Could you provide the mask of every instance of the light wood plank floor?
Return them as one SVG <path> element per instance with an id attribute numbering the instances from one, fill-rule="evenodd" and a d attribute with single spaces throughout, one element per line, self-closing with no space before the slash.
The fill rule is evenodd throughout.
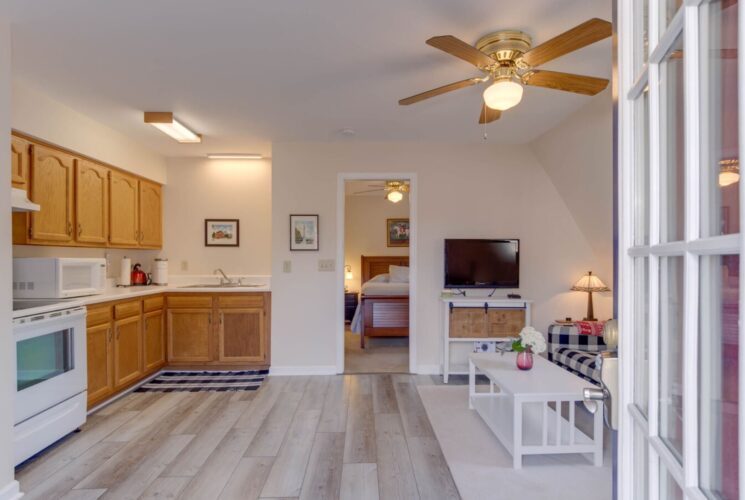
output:
<path id="1" fill-rule="evenodd" d="M 429 377 L 389 374 L 324 376 L 320 377 L 269 377 L 256 393 L 132 393 L 91 415 L 82 430 L 16 471 L 26 499 L 228 499 L 291 498 L 320 500 L 329 499 L 460 499 L 459 495 L 425 411 L 415 385 L 434 383 Z"/>

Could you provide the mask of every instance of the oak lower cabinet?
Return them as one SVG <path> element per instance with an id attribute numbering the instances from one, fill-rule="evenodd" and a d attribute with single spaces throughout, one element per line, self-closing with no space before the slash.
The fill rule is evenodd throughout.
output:
<path id="1" fill-rule="evenodd" d="M 218 361 L 228 363 L 260 363 L 266 361 L 266 349 L 264 345 L 265 339 L 264 308 L 255 308 L 245 309 L 239 308 L 237 309 L 219 309 L 218 344 Z"/>
<path id="2" fill-rule="evenodd" d="M 112 329 L 110 322 L 87 327 L 87 392 L 89 407 L 93 404 L 104 399 L 113 393 L 114 389 L 113 372 L 113 352 Z"/>
<path id="3" fill-rule="evenodd" d="M 144 313 L 143 317 L 144 339 L 144 372 L 151 373 L 159 369 L 165 365 L 166 361 L 165 333 L 164 324 L 165 316 L 162 309 Z"/>
<path id="4" fill-rule="evenodd" d="M 167 313 L 168 360 L 173 363 L 195 363 L 212 361 L 212 309 L 169 308 Z"/>

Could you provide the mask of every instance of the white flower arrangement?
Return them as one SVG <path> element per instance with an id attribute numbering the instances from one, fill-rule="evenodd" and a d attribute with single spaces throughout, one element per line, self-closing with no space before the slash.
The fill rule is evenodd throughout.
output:
<path id="1" fill-rule="evenodd" d="M 547 350 L 547 346 L 546 341 L 541 333 L 531 326 L 527 326 L 522 329 L 519 335 L 520 339 L 513 342 L 512 347 L 515 352 L 525 352 L 529 347 L 532 353 L 539 354 Z"/>

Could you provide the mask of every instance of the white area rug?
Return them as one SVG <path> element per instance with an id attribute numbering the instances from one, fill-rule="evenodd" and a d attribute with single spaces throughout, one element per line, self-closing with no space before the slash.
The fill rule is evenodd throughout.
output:
<path id="1" fill-rule="evenodd" d="M 469 410 L 467 404 L 468 386 L 434 386 L 425 385 L 417 387 L 429 418 L 463 500 L 547 500 L 571 499 L 576 500 L 603 500 L 612 498 L 612 483 L 609 439 L 606 435 L 604 467 L 594 467 L 585 455 L 552 455 L 524 457 L 522 470 L 512 469 L 512 458 L 475 411 Z"/>

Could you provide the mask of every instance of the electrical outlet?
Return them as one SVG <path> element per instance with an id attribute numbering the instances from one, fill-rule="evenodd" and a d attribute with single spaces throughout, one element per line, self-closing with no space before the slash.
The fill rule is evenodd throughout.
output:
<path id="1" fill-rule="evenodd" d="M 283 272 L 286 273 L 291 273 L 292 271 L 292 261 L 288 260 L 284 261 L 283 262 Z"/>
<path id="2" fill-rule="evenodd" d="M 318 271 L 323 272 L 331 272 L 335 271 L 335 259 L 319 259 L 318 264 Z"/>
<path id="3" fill-rule="evenodd" d="M 187 260 L 182 260 L 180 266 L 180 270 L 183 271 L 188 271 L 189 265 Z"/>

